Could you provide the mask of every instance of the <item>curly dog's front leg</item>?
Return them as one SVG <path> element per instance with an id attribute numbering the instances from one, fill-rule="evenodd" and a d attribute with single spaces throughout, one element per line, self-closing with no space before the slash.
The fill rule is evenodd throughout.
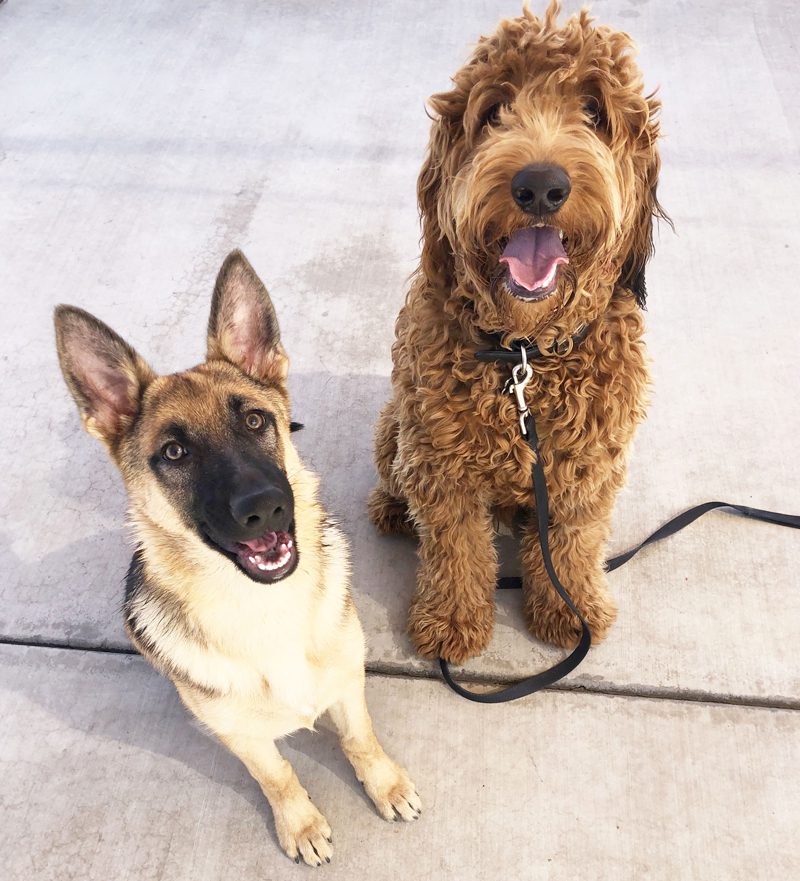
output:
<path id="1" fill-rule="evenodd" d="M 379 482 L 371 491 L 368 503 L 368 511 L 371 520 L 380 534 L 414 534 L 414 527 L 409 515 L 407 503 L 393 474 L 398 444 L 398 425 L 396 413 L 397 406 L 394 399 L 386 404 L 380 414 L 375 431 L 375 444 L 374 453 Z"/>
<path id="2" fill-rule="evenodd" d="M 587 622 L 594 642 L 603 639 L 616 618 L 617 608 L 608 591 L 604 562 L 605 543 L 609 532 L 610 504 L 591 508 L 553 505 L 551 509 L 551 526 L 548 532 L 550 552 L 556 574 Z M 577 642 L 581 633 L 580 623 L 555 592 L 546 573 L 534 515 L 523 535 L 521 554 L 523 569 L 524 609 L 529 631 L 542 641 L 571 649 Z"/>
<path id="3" fill-rule="evenodd" d="M 488 504 L 461 491 L 445 499 L 410 499 L 411 512 L 420 538 L 420 563 L 416 592 L 410 608 L 409 621 L 410 636 L 421 655 L 432 658 L 441 657 L 460 664 L 483 651 L 491 640 L 494 621 L 494 595 L 497 561 L 493 538 L 493 525 Z M 430 486 L 430 482 L 420 481 L 420 487 Z"/>

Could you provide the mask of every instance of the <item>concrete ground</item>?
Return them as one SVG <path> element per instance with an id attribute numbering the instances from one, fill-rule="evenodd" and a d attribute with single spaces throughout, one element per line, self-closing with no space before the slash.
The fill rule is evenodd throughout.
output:
<path id="1" fill-rule="evenodd" d="M 131 652 L 120 625 L 121 584 L 130 554 L 121 484 L 98 444 L 81 432 L 54 358 L 50 311 L 58 301 L 78 303 L 111 323 L 161 371 L 176 370 L 201 360 L 211 285 L 220 261 L 232 247 L 242 247 L 271 289 L 291 357 L 295 416 L 307 424 L 296 440 L 304 456 L 323 476 L 323 495 L 354 541 L 356 601 L 369 639 L 369 696 L 378 731 L 416 779 L 426 810 L 414 826 L 386 825 L 371 811 L 328 732 L 294 736 L 283 750 L 334 827 L 336 852 L 328 879 L 548 879 L 753 881 L 800 877 L 800 660 L 800 540 L 796 532 L 715 513 L 611 576 L 621 615 L 610 637 L 558 688 L 509 706 L 477 707 L 448 692 L 404 636 L 404 616 L 414 579 L 414 543 L 375 536 L 364 513 L 372 480 L 371 428 L 389 387 L 391 328 L 419 249 L 414 185 L 428 133 L 423 101 L 446 84 L 479 35 L 519 7 L 499 0 L 420 2 L 98 2 L 11 0 L 0 7 L 0 277 L 3 390 L 0 442 L 2 569 L 0 584 L 0 850 L 6 879 L 282 879 L 309 874 L 280 855 L 261 793 L 239 763 L 191 724 L 171 687 Z M 597 0 L 596 15 L 636 36 L 648 87 L 659 86 L 664 104 L 661 197 L 677 229 L 662 228 L 649 278 L 648 326 L 655 385 L 649 420 L 638 434 L 627 488 L 618 501 L 612 550 L 623 549 L 684 506 L 712 498 L 793 512 L 800 511 L 797 263 L 800 256 L 800 119 L 797 112 L 799 6 L 786 0 L 673 3 Z M 514 594 L 498 596 L 498 628 L 492 647 L 463 674 L 488 684 L 532 673 L 557 655 L 527 636 Z"/>

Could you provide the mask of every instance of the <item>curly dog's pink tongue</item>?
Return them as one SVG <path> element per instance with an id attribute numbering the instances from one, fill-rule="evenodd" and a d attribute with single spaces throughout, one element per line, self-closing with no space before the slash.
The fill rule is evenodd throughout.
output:
<path id="1" fill-rule="evenodd" d="M 510 238 L 499 261 L 507 264 L 513 281 L 518 285 L 530 291 L 548 287 L 553 283 L 558 265 L 569 263 L 556 228 L 545 226 L 543 227 L 531 227 L 519 230 Z"/>

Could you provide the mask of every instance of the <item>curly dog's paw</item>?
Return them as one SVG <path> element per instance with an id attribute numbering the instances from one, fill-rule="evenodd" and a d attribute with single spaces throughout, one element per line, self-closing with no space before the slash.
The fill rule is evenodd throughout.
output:
<path id="1" fill-rule="evenodd" d="M 481 653 L 488 645 L 492 637 L 494 613 L 493 607 L 489 605 L 470 610 L 464 609 L 459 611 L 458 617 L 440 612 L 421 601 L 417 601 L 412 604 L 409 616 L 409 634 L 418 652 L 423 656 L 431 659 L 442 658 L 453 663 L 460 664 Z"/>
<path id="2" fill-rule="evenodd" d="M 411 536 L 415 535 L 415 528 L 410 516 L 406 501 L 393 496 L 379 485 L 371 491 L 368 502 L 368 512 L 371 520 L 380 534 L 402 534 Z"/>
<path id="3" fill-rule="evenodd" d="M 542 641 L 563 648 L 575 648 L 583 631 L 578 619 L 559 598 L 554 595 L 545 603 L 534 603 L 526 609 L 527 626 L 531 634 Z M 618 614 L 616 606 L 609 596 L 595 596 L 589 600 L 573 595 L 573 599 L 586 620 L 590 630 L 593 644 L 605 639 Z"/>

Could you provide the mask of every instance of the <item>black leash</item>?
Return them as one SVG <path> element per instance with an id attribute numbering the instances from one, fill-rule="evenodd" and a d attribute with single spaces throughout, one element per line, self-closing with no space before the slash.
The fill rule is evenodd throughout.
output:
<path id="1" fill-rule="evenodd" d="M 475 352 L 478 361 L 499 361 L 515 363 L 506 390 L 515 394 L 520 420 L 520 428 L 535 456 L 532 472 L 538 531 L 544 565 L 554 590 L 580 621 L 582 632 L 578 644 L 568 656 L 549 668 L 506 688 L 487 693 L 473 692 L 459 685 L 452 677 L 448 662 L 440 657 L 439 661 L 444 681 L 460 696 L 479 703 L 499 703 L 515 700 L 534 693 L 553 684 L 575 669 L 585 657 L 591 645 L 591 635 L 586 622 L 556 574 L 550 552 L 548 537 L 549 507 L 546 481 L 539 452 L 535 421 L 525 402 L 524 390 L 533 373 L 529 361 L 554 353 L 554 349 L 542 353 L 537 346 L 524 342 L 513 342 L 513 349 L 504 348 Z M 714 501 L 698 505 L 674 517 L 635 547 L 607 561 L 606 568 L 609 572 L 621 567 L 645 547 L 672 535 L 689 525 L 709 511 L 722 508 L 731 509 L 746 517 L 793 528 L 800 528 L 800 516 L 783 514 L 725 502 Z M 523 587 L 521 577 L 501 577 L 496 585 L 500 589 L 515 589 Z M 583 328 L 572 339 L 573 347 L 585 337 L 587 329 Z"/>

